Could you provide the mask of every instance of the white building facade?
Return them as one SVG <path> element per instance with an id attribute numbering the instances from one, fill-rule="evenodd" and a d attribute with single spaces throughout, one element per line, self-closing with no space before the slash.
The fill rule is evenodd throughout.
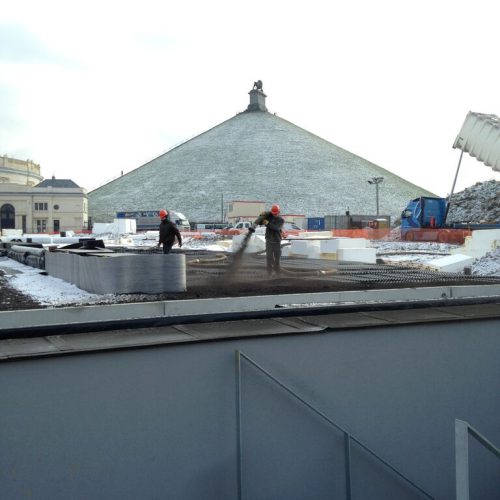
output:
<path id="1" fill-rule="evenodd" d="M 40 174 L 40 167 L 29 160 L 25 161 L 5 157 L 0 157 L 0 230 L 14 229 L 21 230 L 25 233 L 55 233 L 63 231 L 80 231 L 88 229 L 88 206 L 87 191 L 68 179 L 44 179 Z"/>

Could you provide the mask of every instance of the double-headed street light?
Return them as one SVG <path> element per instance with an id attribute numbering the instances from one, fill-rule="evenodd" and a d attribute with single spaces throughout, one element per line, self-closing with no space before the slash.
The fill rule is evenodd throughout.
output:
<path id="1" fill-rule="evenodd" d="M 376 214 L 378 217 L 379 213 L 379 184 L 383 182 L 384 178 L 382 177 L 374 177 L 367 181 L 370 184 L 374 184 L 376 188 Z"/>

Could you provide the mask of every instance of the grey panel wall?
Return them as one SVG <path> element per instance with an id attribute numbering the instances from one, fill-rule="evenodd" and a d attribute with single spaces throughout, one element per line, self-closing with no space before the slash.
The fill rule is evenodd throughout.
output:
<path id="1" fill-rule="evenodd" d="M 235 390 L 235 349 L 240 349 L 437 498 L 454 499 L 454 418 L 464 419 L 498 445 L 500 441 L 500 326 L 497 319 L 373 328 L 318 334 L 242 339 L 0 363 L 0 495 L 2 499 L 34 498 L 39 499 L 237 499 L 237 440 Z M 343 437 L 246 362 L 242 362 L 242 436 L 243 499 L 318 499 L 345 498 Z M 353 445 L 353 499 L 410 499 L 423 498 L 362 450 Z M 500 488 L 500 464 L 485 452 L 472 446 L 471 498 L 497 499 Z"/>
<path id="2" fill-rule="evenodd" d="M 185 254 L 148 254 L 144 255 L 132 254 L 118 254 L 114 253 L 95 255 L 59 252 L 46 252 L 45 257 L 45 267 L 49 275 L 62 279 L 84 290 L 94 293 L 104 294 L 109 293 L 147 293 L 180 292 L 186 290 Z"/>

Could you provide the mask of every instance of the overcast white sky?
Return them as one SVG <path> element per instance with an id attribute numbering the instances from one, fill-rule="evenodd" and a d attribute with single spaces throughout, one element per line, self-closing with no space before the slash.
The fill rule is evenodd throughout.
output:
<path id="1" fill-rule="evenodd" d="M 139 166 L 172 147 L 245 110 L 254 80 L 262 79 L 270 111 L 443 197 L 450 191 L 459 156 L 452 146 L 468 111 L 500 115 L 499 0 L 450 1 L 352 0 L 268 0 L 261 2 L 235 0 L 129 1 L 104 0 L 79 2 L 27 0 L 16 2 L 0 0 L 0 154 L 40 163 L 43 177 L 69 178 L 89 190 Z M 482 180 L 500 179 L 500 174 L 465 154 L 455 191 Z"/>

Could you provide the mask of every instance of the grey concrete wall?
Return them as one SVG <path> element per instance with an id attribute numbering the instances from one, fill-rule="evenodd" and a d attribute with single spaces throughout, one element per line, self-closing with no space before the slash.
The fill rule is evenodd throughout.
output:
<path id="1" fill-rule="evenodd" d="M 62 279 L 84 290 L 94 293 L 104 294 L 109 293 L 148 293 L 181 292 L 186 290 L 186 272 L 185 255 L 181 254 L 122 254 L 110 253 L 97 256 L 62 252 L 46 252 L 45 257 L 45 267 L 49 275 Z"/>
<path id="2" fill-rule="evenodd" d="M 498 319 L 374 328 L 316 334 L 252 338 L 0 363 L 0 495 L 2 499 L 187 499 L 237 499 L 237 447 L 235 371 L 235 349 L 240 349 L 438 499 L 454 499 L 454 418 L 464 419 L 495 443 L 500 445 L 500 327 Z M 243 499 L 318 499 L 345 498 L 343 436 L 248 364 L 242 361 L 242 445 Z M 423 498 L 358 447 L 352 445 L 353 499 L 412 499 Z M 484 451 L 471 444 L 471 498 L 497 499 L 500 488 L 500 463 Z"/>

